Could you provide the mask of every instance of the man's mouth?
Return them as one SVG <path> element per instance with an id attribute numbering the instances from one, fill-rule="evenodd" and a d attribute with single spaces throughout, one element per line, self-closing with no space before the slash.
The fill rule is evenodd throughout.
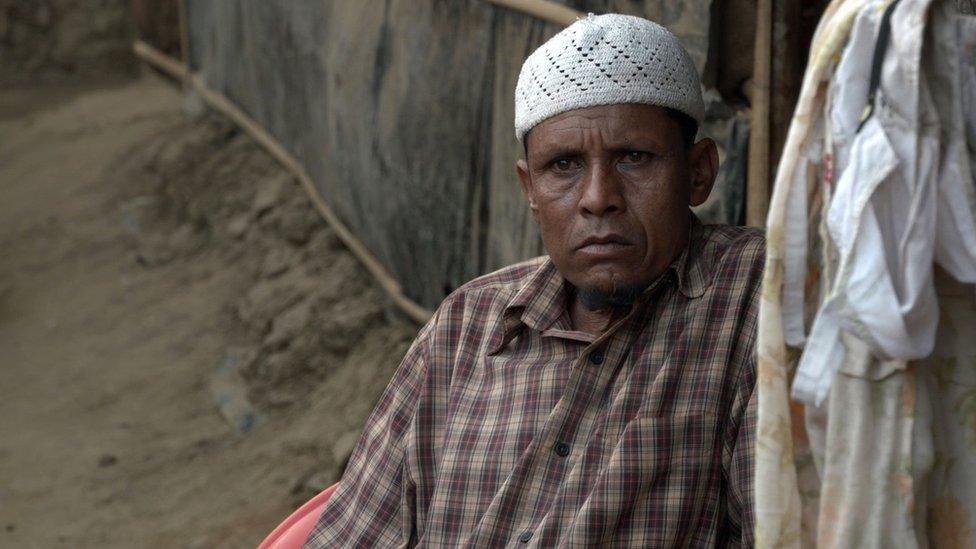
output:
<path id="1" fill-rule="evenodd" d="M 605 255 L 613 255 L 632 245 L 630 241 L 618 234 L 614 233 L 592 236 L 587 238 L 577 247 L 577 251 L 590 255 L 594 255 L 598 256 Z"/>

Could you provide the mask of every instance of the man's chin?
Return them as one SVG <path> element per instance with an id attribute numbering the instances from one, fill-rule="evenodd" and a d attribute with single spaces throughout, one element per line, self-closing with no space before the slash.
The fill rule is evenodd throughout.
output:
<path id="1" fill-rule="evenodd" d="M 582 305 L 589 310 L 601 310 L 623 308 L 630 308 L 642 292 L 645 286 L 636 284 L 619 284 L 612 287 L 588 286 L 576 287 L 577 297 Z"/>

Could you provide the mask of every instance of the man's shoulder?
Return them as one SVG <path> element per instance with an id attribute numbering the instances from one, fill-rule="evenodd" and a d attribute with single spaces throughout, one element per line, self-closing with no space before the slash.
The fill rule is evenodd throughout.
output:
<path id="1" fill-rule="evenodd" d="M 763 230 L 758 228 L 745 226 L 718 224 L 711 224 L 702 226 L 710 241 L 727 245 L 739 244 L 737 245 L 760 244 L 765 244 L 765 234 Z"/>
<path id="2" fill-rule="evenodd" d="M 504 267 L 495 271 L 478 277 L 458 287 L 448 298 L 459 296 L 469 296 L 473 294 L 494 293 L 512 295 L 522 288 L 528 281 L 548 260 L 548 256 L 540 256 L 528 260 Z"/>
<path id="3" fill-rule="evenodd" d="M 501 313 L 523 288 L 530 284 L 534 276 L 547 264 L 548 256 L 542 256 L 508 266 L 478 277 L 463 284 L 453 291 L 442 301 L 435 314 L 435 324 L 442 329 L 455 330 L 459 323 L 474 321 L 481 324 Z"/>
<path id="4" fill-rule="evenodd" d="M 717 256 L 727 260 L 731 259 L 736 261 L 757 262 L 761 264 L 764 260 L 766 243 L 765 234 L 760 228 L 715 224 L 702 226 L 706 242 L 706 247 L 711 248 L 713 253 Z"/>

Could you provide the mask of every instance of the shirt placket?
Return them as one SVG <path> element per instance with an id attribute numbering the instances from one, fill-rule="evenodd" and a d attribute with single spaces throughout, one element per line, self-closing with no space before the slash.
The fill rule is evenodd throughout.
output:
<path id="1" fill-rule="evenodd" d="M 579 458 L 581 450 L 578 446 L 585 441 L 599 415 L 602 399 L 629 354 L 625 351 L 633 342 L 634 336 L 642 330 L 632 321 L 645 317 L 642 313 L 649 299 L 659 294 L 665 282 L 672 279 L 666 274 L 646 290 L 641 299 L 626 316 L 618 320 L 605 332 L 584 348 L 580 357 L 574 362 L 571 376 L 563 394 L 553 409 L 538 438 L 532 466 L 524 485 L 531 493 L 524 497 L 517 516 L 530 517 L 515 529 L 515 546 L 546 544 L 555 540 L 546 540 L 538 534 L 545 529 L 549 512 L 553 507 L 555 496 L 574 460 Z"/>

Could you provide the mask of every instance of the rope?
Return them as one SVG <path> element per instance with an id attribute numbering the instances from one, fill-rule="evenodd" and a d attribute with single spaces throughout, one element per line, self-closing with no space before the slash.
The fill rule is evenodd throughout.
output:
<path id="1" fill-rule="evenodd" d="M 134 53 L 141 59 L 177 80 L 184 82 L 198 93 L 205 103 L 231 120 L 242 129 L 299 181 L 318 211 L 344 244 L 363 265 L 398 308 L 417 323 L 426 323 L 433 313 L 416 303 L 404 294 L 399 284 L 386 270 L 376 257 L 356 238 L 319 194 L 312 181 L 301 165 L 280 143 L 244 112 L 223 95 L 207 87 L 198 74 L 191 73 L 184 64 L 170 57 L 142 41 L 137 40 L 133 46 Z"/>

